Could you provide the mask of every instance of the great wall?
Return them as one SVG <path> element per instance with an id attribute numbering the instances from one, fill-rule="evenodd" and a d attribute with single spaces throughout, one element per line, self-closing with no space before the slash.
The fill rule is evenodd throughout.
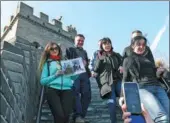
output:
<path id="1" fill-rule="evenodd" d="M 4 32 L 1 38 L 1 69 L 0 73 L 1 75 L 0 98 L 1 98 L 0 103 L 1 103 L 0 118 L 1 123 L 34 123 L 37 115 L 38 107 L 41 85 L 36 80 L 36 72 L 42 50 L 49 40 L 62 44 L 66 47 L 73 46 L 73 39 L 77 32 L 75 28 L 71 25 L 66 27 L 66 30 L 63 29 L 61 19 L 53 19 L 53 23 L 49 23 L 49 16 L 40 11 L 40 17 L 33 15 L 34 9 L 22 2 L 19 3 L 15 15 L 11 15 L 10 23 L 5 27 Z M 101 99 L 99 95 L 99 91 L 97 85 L 95 81 L 91 79 L 92 97 L 92 101 L 88 110 L 87 119 L 92 123 L 110 123 L 108 108 L 106 102 Z M 43 104 L 41 123 L 52 123 L 52 116 L 47 104 Z M 117 112 L 118 123 L 122 123 L 120 114 L 120 110 L 118 107 Z"/>

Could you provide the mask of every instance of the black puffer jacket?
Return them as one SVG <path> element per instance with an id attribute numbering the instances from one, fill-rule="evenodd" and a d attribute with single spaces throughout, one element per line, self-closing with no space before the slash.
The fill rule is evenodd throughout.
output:
<path id="1" fill-rule="evenodd" d="M 121 76 L 119 70 L 118 70 L 122 61 L 122 59 L 121 55 L 115 52 L 114 52 L 110 54 L 109 55 L 104 52 L 102 53 L 100 54 L 102 54 L 96 62 L 94 69 L 94 72 L 96 72 L 98 76 L 99 80 L 98 83 L 99 89 L 100 87 L 101 96 L 103 96 L 102 92 L 104 92 L 103 88 L 107 83 L 108 88 L 111 87 L 112 84 L 118 80 L 121 80 Z"/>

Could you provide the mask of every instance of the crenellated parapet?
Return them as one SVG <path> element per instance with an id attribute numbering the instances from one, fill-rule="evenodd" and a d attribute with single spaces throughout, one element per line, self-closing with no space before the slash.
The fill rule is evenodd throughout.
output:
<path id="1" fill-rule="evenodd" d="M 41 11 L 39 16 L 40 17 L 38 17 L 32 14 L 34 14 L 34 9 L 31 7 L 22 2 L 20 2 L 18 7 L 17 9 L 17 13 L 19 13 L 19 14 L 29 18 L 33 20 L 34 21 L 38 22 L 42 24 L 43 22 L 43 25 L 49 28 L 56 30 L 56 29 L 60 29 L 60 31 L 64 31 L 68 32 L 68 34 L 72 33 L 73 31 L 75 35 L 75 32 L 77 32 L 75 28 L 70 27 L 72 26 L 68 26 L 69 28 L 68 30 L 64 30 L 62 27 L 62 23 L 61 18 L 63 17 L 61 17 L 58 19 L 52 19 L 51 23 L 49 20 L 49 16 L 46 14 L 42 12 Z"/>
<path id="2" fill-rule="evenodd" d="M 43 28 L 49 31 L 57 34 L 67 39 L 68 40 L 73 40 L 75 36 L 77 33 L 76 29 L 71 27 L 72 26 L 68 26 L 68 29 L 63 28 L 62 17 L 61 15 L 59 18 L 53 19 L 51 21 L 49 20 L 49 16 L 46 14 L 42 12 L 39 13 L 39 17 L 35 15 L 34 14 L 34 9 L 28 5 L 22 2 L 19 2 L 18 6 L 17 7 L 16 13 L 15 14 L 11 16 L 10 20 L 10 24 L 8 26 L 7 24 L 8 28 L 7 30 L 7 27 L 4 31 L 4 35 L 1 38 L 3 39 L 8 32 L 11 28 L 9 28 L 13 26 L 12 24 L 20 18 L 24 19 L 32 23 L 33 24 L 35 24 L 42 28 Z"/>
<path id="3" fill-rule="evenodd" d="M 76 28 L 71 25 L 69 26 L 67 26 L 67 31 L 72 34 L 75 35 L 77 34 L 77 32 Z"/>

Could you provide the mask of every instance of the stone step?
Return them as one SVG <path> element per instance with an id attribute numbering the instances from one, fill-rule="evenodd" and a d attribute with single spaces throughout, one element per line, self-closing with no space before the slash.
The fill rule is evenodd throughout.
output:
<path id="1" fill-rule="evenodd" d="M 42 114 L 48 114 L 46 115 L 51 114 L 51 110 L 48 108 L 43 108 L 42 110 Z"/>
<path id="2" fill-rule="evenodd" d="M 52 122 L 53 123 L 53 117 L 52 115 L 44 115 L 41 117 L 41 121 L 43 121 Z M 41 122 L 40 121 L 40 123 L 41 123 Z"/>
<path id="3" fill-rule="evenodd" d="M 96 82 L 92 79 L 94 81 L 91 81 L 91 87 L 92 95 L 91 104 L 89 106 L 88 111 L 86 117 L 86 118 L 89 122 L 90 123 L 111 123 L 110 118 L 109 112 L 108 109 L 107 100 L 105 100 L 101 99 L 100 95 L 99 94 L 99 90 Z M 46 103 L 44 104 L 43 104 L 42 108 L 42 112 L 41 123 L 53 123 L 53 117 L 49 108 L 48 104 Z M 123 123 L 121 119 L 122 115 L 121 117 L 121 110 L 118 105 L 116 110 L 117 114 L 116 112 L 117 119 L 117 123 Z"/>

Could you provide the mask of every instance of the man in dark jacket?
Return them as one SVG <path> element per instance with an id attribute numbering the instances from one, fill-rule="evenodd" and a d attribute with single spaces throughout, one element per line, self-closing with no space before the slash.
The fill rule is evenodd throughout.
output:
<path id="1" fill-rule="evenodd" d="M 74 82 L 73 89 L 75 96 L 75 106 L 73 118 L 74 119 L 76 123 L 83 123 L 85 122 L 84 119 L 86 115 L 88 107 L 90 103 L 91 99 L 91 89 L 90 82 L 89 78 L 91 74 L 89 69 L 88 67 L 89 63 L 89 59 L 88 58 L 87 53 L 83 48 L 85 37 L 81 34 L 79 34 L 75 36 L 75 47 L 71 47 L 67 49 L 66 50 L 66 58 L 71 59 L 72 59 L 80 57 L 83 59 L 83 62 L 86 69 L 86 72 L 79 75 L 79 76 Z M 81 97 L 80 95 L 81 93 Z"/>

